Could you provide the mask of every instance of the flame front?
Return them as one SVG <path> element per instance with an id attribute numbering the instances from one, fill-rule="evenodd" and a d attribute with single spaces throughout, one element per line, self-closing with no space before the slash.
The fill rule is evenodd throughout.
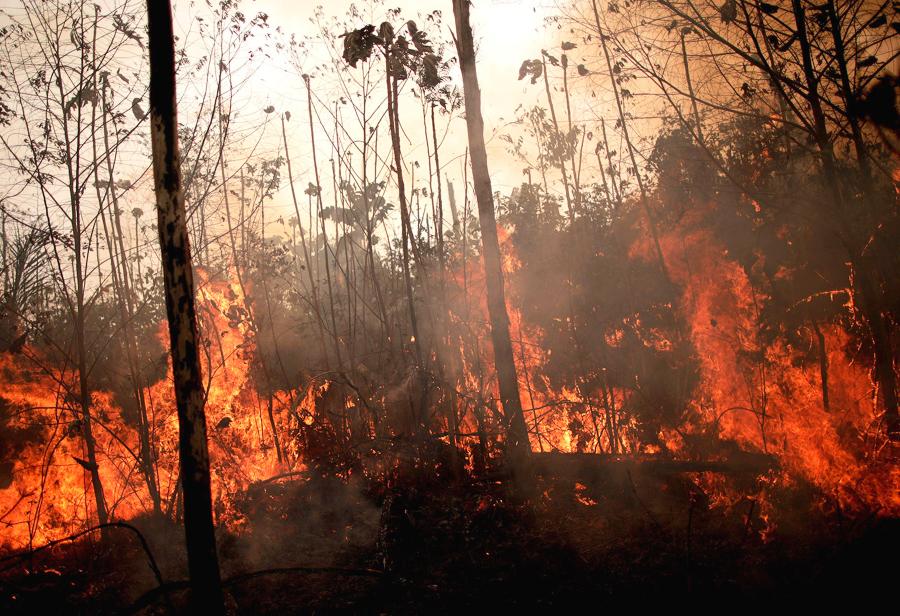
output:
<path id="1" fill-rule="evenodd" d="M 767 344 L 760 336 L 759 296 L 742 269 L 708 231 L 679 228 L 662 235 L 661 244 L 673 282 L 680 290 L 680 313 L 699 366 L 699 380 L 680 426 L 660 429 L 659 444 L 642 440 L 628 390 L 608 386 L 602 377 L 555 387 L 545 371 L 550 354 L 539 326 L 527 323 L 512 291 L 508 298 L 511 334 L 532 451 L 653 455 L 664 451 L 675 458 L 694 459 L 692 436 L 734 442 L 744 450 L 774 455 L 781 467 L 757 483 L 763 509 L 766 487 L 803 481 L 818 487 L 825 504 L 852 510 L 864 508 L 886 515 L 900 515 L 900 471 L 878 454 L 875 398 L 870 376 L 856 356 L 847 333 L 836 324 L 821 327 L 830 375 L 831 410 L 824 409 L 820 377 L 814 367 L 798 360 L 803 351 L 782 341 Z M 357 431 L 364 439 L 396 436 L 408 429 L 388 392 L 371 401 L 389 420 L 381 423 L 356 412 L 357 428 L 344 423 L 356 407 L 347 392 L 327 379 L 310 380 L 291 391 L 261 392 L 254 371 L 258 350 L 242 282 L 232 272 L 216 278 L 200 270 L 198 292 L 215 512 L 218 524 L 240 532 L 244 520 L 235 503 L 252 483 L 304 468 L 304 454 L 312 446 L 303 431 L 329 423 L 331 439 Z M 6 429 L 15 435 L 16 463 L 4 471 L 5 481 L 0 494 L 3 545 L 9 549 L 36 546 L 87 527 L 96 519 L 79 418 L 75 372 L 50 366 L 27 346 L 18 353 L 0 356 L 5 384 L 1 395 L 13 418 Z M 459 445 L 467 449 L 471 468 L 478 441 L 501 442 L 503 433 L 493 365 L 481 262 L 456 262 L 448 320 L 447 356 L 433 358 L 446 364 L 446 377 L 456 380 L 454 395 L 446 398 L 458 423 Z M 129 519 L 152 511 L 151 497 L 139 470 L 140 444 L 136 429 L 109 392 L 94 391 L 91 398 L 100 473 L 113 519 Z M 145 390 L 154 473 L 165 515 L 179 516 L 177 422 L 170 372 Z M 696 480 L 719 503 L 726 506 L 745 496 L 720 477 L 705 475 Z M 510 234 L 501 229 L 505 274 L 514 281 L 520 266 Z M 660 331 L 644 330 L 638 319 L 624 326 L 641 328 L 644 344 L 664 353 L 673 346 Z M 318 407 L 335 395 L 343 415 L 339 423 Z M 633 259 L 652 259 L 648 243 L 639 241 L 633 248 Z M 610 349 L 620 345 L 624 329 L 613 329 L 604 335 Z M 431 415 L 449 431 L 449 420 L 435 411 Z M 165 348 L 166 323 L 159 323 L 158 335 Z M 579 502 L 593 502 L 578 492 Z"/>

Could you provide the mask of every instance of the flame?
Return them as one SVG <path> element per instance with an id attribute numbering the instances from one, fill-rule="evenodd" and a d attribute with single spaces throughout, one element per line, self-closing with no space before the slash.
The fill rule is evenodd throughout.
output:
<path id="1" fill-rule="evenodd" d="M 28 346 L 20 355 L 0 354 L 4 383 L 0 397 L 13 412 L 8 426 L 23 442 L 7 485 L 0 490 L 0 546 L 14 549 L 37 545 L 60 538 L 96 522 L 89 472 L 74 459 L 86 460 L 85 445 L 79 428 L 81 412 L 76 397 L 78 372 L 54 370 Z M 201 333 L 203 373 L 207 383 L 206 411 L 210 448 L 212 489 L 217 523 L 236 530 L 243 522 L 232 503 L 251 483 L 269 478 L 287 467 L 304 468 L 296 454 L 279 462 L 274 447 L 265 398 L 254 385 L 252 366 L 256 350 L 243 293 L 233 275 L 217 279 L 197 269 L 198 316 Z M 126 418 L 110 392 L 93 391 L 92 400 L 93 435 L 96 441 L 99 472 L 112 519 L 130 519 L 153 510 L 149 492 L 138 470 L 139 439 L 135 427 Z M 178 511 L 178 428 L 170 361 L 165 377 L 145 389 L 155 471 L 164 511 Z M 280 432 L 286 432 L 314 403 L 315 388 L 309 387 L 291 407 L 292 392 L 273 393 L 273 417 Z M 167 323 L 161 322 L 157 334 L 165 349 L 168 344 Z"/>
<path id="2" fill-rule="evenodd" d="M 622 450 L 637 451 L 638 445 L 633 433 L 634 420 L 619 412 L 626 400 L 621 392 L 584 391 L 575 384 L 556 388 L 547 377 L 545 367 L 550 357 L 550 351 L 543 342 L 544 333 L 540 327 L 526 322 L 507 283 L 507 308 L 513 352 L 519 384 L 520 399 L 529 433 L 531 451 L 587 452 L 594 453 Z M 481 374 L 478 368 L 494 366 L 487 307 L 483 259 L 478 261 L 464 276 L 459 268 L 453 275 L 459 292 L 466 295 L 465 303 L 478 318 L 463 314 L 455 315 L 454 323 L 470 330 L 470 335 L 479 341 L 478 353 L 465 364 L 463 388 L 469 391 L 478 391 L 498 407 L 499 391 L 492 367 L 488 375 Z M 504 276 L 507 281 L 512 280 L 522 264 L 516 254 L 510 230 L 499 225 L 498 230 Z M 603 421 L 598 422 L 598 414 L 606 413 L 618 435 L 615 445 L 610 441 L 611 426 Z M 605 394 L 610 411 L 598 412 Z M 468 352 L 462 335 L 461 354 Z"/>
<path id="3" fill-rule="evenodd" d="M 822 325 L 828 364 L 830 410 L 825 410 L 819 367 L 800 360 L 804 349 L 794 348 L 782 339 L 767 344 L 760 336 L 759 308 L 767 298 L 753 286 L 747 274 L 709 230 L 688 220 L 661 236 L 660 241 L 672 281 L 682 289 L 680 309 L 700 363 L 701 384 L 692 404 L 699 420 L 685 428 L 735 442 L 745 450 L 775 455 L 783 470 L 777 480 L 783 483 L 801 479 L 816 486 L 830 503 L 850 512 L 864 509 L 893 517 L 900 514 L 900 470 L 874 444 L 880 441 L 873 383 L 869 371 L 852 350 L 850 335 L 838 325 Z M 648 242 L 635 247 L 635 254 L 653 258 Z M 668 443 L 672 451 L 686 453 L 683 441 L 673 439 Z"/>
<path id="4" fill-rule="evenodd" d="M 641 442 L 635 418 L 627 413 L 629 392 L 576 382 L 553 385 L 546 372 L 551 355 L 541 328 L 525 320 L 511 284 L 507 286 L 507 304 L 521 399 L 533 451 L 597 453 L 668 454 L 692 460 L 691 437 L 696 435 L 737 444 L 741 449 L 774 455 L 781 468 L 759 479 L 753 494 L 734 489 L 726 477 L 704 472 L 695 479 L 717 507 L 732 508 L 751 498 L 766 537 L 777 525 L 777 511 L 766 495 L 770 490 L 803 482 L 816 486 L 828 506 L 900 516 L 900 470 L 880 452 L 871 376 L 852 348 L 850 335 L 838 325 L 821 325 L 830 373 L 830 411 L 823 406 L 818 368 L 800 359 L 804 351 L 780 340 L 767 345 L 760 334 L 759 308 L 766 298 L 713 234 L 688 217 L 659 237 L 672 281 L 680 290 L 679 310 L 699 364 L 700 379 L 683 426 L 662 429 L 658 444 Z M 203 369 L 208 386 L 206 407 L 216 521 L 237 532 L 246 524 L 236 503 L 252 483 L 303 468 L 309 432 L 329 424 L 325 438 L 344 439 L 348 429 L 333 422 L 319 405 L 342 406 L 346 417 L 355 406 L 343 388 L 327 380 L 314 380 L 289 391 L 264 392 L 257 385 L 257 346 L 243 285 L 233 270 L 217 276 L 199 269 L 197 278 Z M 78 460 L 86 460 L 77 393 L 78 374 L 70 368 L 58 368 L 28 345 L 19 354 L 0 353 L 3 386 L 0 397 L 8 418 L 4 429 L 16 458 L 12 469 L 0 469 L 0 547 L 13 549 L 43 544 L 89 526 L 97 520 L 89 472 Z M 451 410 L 435 417 L 449 440 L 451 414 L 470 470 L 480 457 L 492 457 L 504 431 L 490 339 L 482 262 L 456 255 L 448 288 L 447 330 L 433 358 L 444 365 L 451 388 L 434 406 Z M 153 510 L 137 456 L 141 446 L 136 428 L 110 392 L 93 391 L 91 397 L 99 471 L 112 519 L 131 519 Z M 145 388 L 154 473 L 166 515 L 179 516 L 177 435 L 178 429 L 170 366 L 165 377 Z M 409 427 L 392 415 L 390 396 L 382 388 L 369 403 L 389 420 L 372 426 L 377 437 L 397 436 Z M 646 347 L 664 352 L 673 346 L 664 334 L 633 319 L 622 326 L 638 330 Z M 499 230 L 506 280 L 513 280 L 521 267 L 508 230 Z M 647 239 L 634 245 L 631 258 L 655 259 Z M 621 327 L 604 334 L 609 347 L 621 346 L 627 334 Z M 576 487 L 575 499 L 587 506 L 594 504 L 584 487 Z M 157 336 L 166 348 L 168 326 L 161 322 Z M 276 451 L 273 428 L 281 438 L 281 452 Z M 359 432 L 370 438 L 369 423 Z"/>

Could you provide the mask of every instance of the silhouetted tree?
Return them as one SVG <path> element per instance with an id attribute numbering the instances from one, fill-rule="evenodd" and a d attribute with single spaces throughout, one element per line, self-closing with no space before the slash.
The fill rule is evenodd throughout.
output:
<path id="1" fill-rule="evenodd" d="M 483 132 L 484 124 L 481 109 L 481 98 L 476 69 L 473 37 L 469 19 L 469 0 L 454 0 L 453 4 L 457 34 L 457 46 L 463 80 L 468 139 L 471 152 L 472 167 L 481 231 L 489 317 L 491 324 L 491 333 L 501 400 L 503 405 L 510 449 L 517 455 L 530 449 L 519 393 L 517 376 L 509 330 L 509 320 L 505 299 L 502 266 L 493 201 L 493 194 L 488 166 Z"/>
<path id="2" fill-rule="evenodd" d="M 206 613 L 222 613 L 224 609 L 213 522 L 205 412 L 205 396 L 201 370 L 192 266 L 181 177 L 177 126 L 175 55 L 171 8 L 169 1 L 147 0 L 150 62 L 150 116 L 155 190 L 174 383 L 179 425 L 179 447 L 184 505 L 185 531 L 193 607 Z"/>

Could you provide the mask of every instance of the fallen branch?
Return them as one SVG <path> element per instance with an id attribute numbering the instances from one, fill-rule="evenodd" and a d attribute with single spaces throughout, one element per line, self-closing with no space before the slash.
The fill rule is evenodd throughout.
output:
<path id="1" fill-rule="evenodd" d="M 616 455 L 552 452 L 535 453 L 531 455 L 536 471 L 541 474 L 588 477 L 613 471 L 621 471 L 657 474 L 670 474 L 700 472 L 710 472 L 726 474 L 761 474 L 778 467 L 778 461 L 771 455 L 743 452 L 731 454 L 727 459 L 717 460 L 679 460 L 655 456 L 639 455 Z"/>
<path id="2" fill-rule="evenodd" d="M 137 537 L 147 557 L 149 566 L 160 586 L 164 585 L 163 577 L 156 561 L 143 534 L 133 525 L 123 522 L 111 522 L 94 526 L 63 538 L 51 541 L 40 547 L 20 552 L 0 558 L 0 562 L 15 561 L 0 570 L 0 573 L 10 570 L 21 560 L 30 557 L 64 543 L 72 542 L 82 537 L 97 531 L 110 528 L 122 528 L 133 532 Z"/>

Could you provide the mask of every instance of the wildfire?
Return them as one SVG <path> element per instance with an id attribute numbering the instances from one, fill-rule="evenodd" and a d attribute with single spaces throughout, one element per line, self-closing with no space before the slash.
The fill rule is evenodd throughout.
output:
<path id="1" fill-rule="evenodd" d="M 743 450 L 775 455 L 781 468 L 758 481 L 758 494 L 735 493 L 724 477 L 705 473 L 696 480 L 714 501 L 726 507 L 752 496 L 759 516 L 771 521 L 775 516 L 765 497 L 766 488 L 802 480 L 817 487 L 830 503 L 845 509 L 865 508 L 891 515 L 900 515 L 900 470 L 878 455 L 874 388 L 862 362 L 855 361 L 849 335 L 836 325 L 821 325 L 822 343 L 827 352 L 829 409 L 824 408 L 821 379 L 814 365 L 798 360 L 803 351 L 784 342 L 766 344 L 760 336 L 759 306 L 762 299 L 744 271 L 709 232 L 684 225 L 659 237 L 672 281 L 681 291 L 679 309 L 688 327 L 684 333 L 696 351 L 700 375 L 685 425 L 661 430 L 658 444 L 641 442 L 626 392 L 605 387 L 603 378 L 555 387 L 545 373 L 550 354 L 540 328 L 526 321 L 511 292 L 508 298 L 510 328 L 525 418 L 534 452 L 668 454 L 688 460 L 698 457 L 691 447 L 691 435 L 735 443 Z M 250 484 L 305 466 L 297 435 L 319 424 L 333 424 L 329 438 L 343 438 L 354 432 L 369 438 L 371 427 L 346 424 L 354 405 L 343 389 L 327 380 L 304 383 L 295 391 L 262 391 L 258 385 L 256 339 L 241 281 L 231 272 L 218 276 L 198 272 L 198 294 L 216 522 L 239 531 L 243 521 L 234 503 Z M 97 520 L 77 393 L 78 375 L 70 368 L 58 369 L 27 345 L 21 352 L 0 354 L 4 384 L 0 398 L 7 411 L 5 447 L 13 449 L 14 466 L 0 469 L 0 546 L 13 549 L 43 544 L 89 526 Z M 476 443 L 501 441 L 503 431 L 489 335 L 482 265 L 475 261 L 455 270 L 447 347 L 459 350 L 443 358 L 458 389 L 450 399 L 460 445 L 469 450 L 471 467 Z M 92 391 L 91 410 L 99 473 L 112 519 L 129 519 L 153 511 L 152 499 L 140 469 L 140 440 L 134 423 L 117 404 L 112 392 Z M 179 515 L 177 424 L 170 368 L 165 377 L 145 388 L 153 471 L 164 514 Z M 665 335 L 636 321 L 625 325 L 642 331 L 642 343 L 660 353 L 672 348 Z M 388 395 L 371 403 L 382 408 L 389 422 L 372 426 L 378 438 L 400 433 L 391 416 L 393 402 Z M 520 266 L 510 235 L 501 229 L 505 273 L 512 280 Z M 603 334 L 611 349 L 623 343 L 624 329 Z M 635 245 L 633 258 L 654 258 L 648 245 Z M 326 403 L 343 415 L 337 423 L 323 409 Z M 581 487 L 575 496 L 585 505 L 593 503 Z M 161 323 L 157 334 L 165 347 L 166 323 Z"/>
<path id="2" fill-rule="evenodd" d="M 5 482 L 0 490 L 0 546 L 13 549 L 37 545 L 68 535 L 97 521 L 81 428 L 82 413 L 76 394 L 78 373 L 54 369 L 27 347 L 18 355 L 2 353 L 0 360 L 4 383 L 0 399 L 12 411 L 7 429 L 14 437 L 12 447 L 19 447 L 13 468 L 3 469 Z M 234 497 L 253 483 L 275 475 L 288 460 L 279 461 L 274 448 L 266 396 L 256 388 L 251 370 L 256 346 L 247 317 L 243 293 L 233 276 L 215 279 L 198 269 L 198 300 L 204 375 L 207 380 L 207 413 L 214 501 L 218 523 L 237 528 L 242 520 L 233 508 Z M 153 509 L 146 484 L 138 472 L 140 444 L 135 427 L 130 423 L 110 392 L 94 391 L 91 397 L 91 415 L 97 448 L 98 467 L 112 519 L 130 519 Z M 177 416 L 169 366 L 165 377 L 145 389 L 154 469 L 164 511 L 173 513 L 180 507 L 178 492 Z M 288 392 L 273 392 L 272 416 L 280 430 L 286 430 L 292 418 Z M 162 322 L 157 336 L 167 346 L 167 323 Z M 295 402 L 295 410 L 310 405 L 309 401 Z M 300 460 L 291 461 L 296 468 Z"/>
<path id="3" fill-rule="evenodd" d="M 680 309 L 688 324 L 690 340 L 700 361 L 701 383 L 692 403 L 698 420 L 686 430 L 735 442 L 745 450 L 775 455 L 783 470 L 781 482 L 801 479 L 816 486 L 831 503 L 851 512 L 863 507 L 887 515 L 900 514 L 900 469 L 879 452 L 876 400 L 871 377 L 851 348 L 849 335 L 836 324 L 821 325 L 822 343 L 827 352 L 829 410 L 825 409 L 822 380 L 818 367 L 799 360 L 803 350 L 780 340 L 772 343 L 762 340 L 758 309 L 765 298 L 752 285 L 746 273 L 707 229 L 691 229 L 687 221 L 659 238 L 672 279 L 682 290 Z M 689 455 L 681 438 L 669 441 L 670 450 Z M 651 259 L 650 246 L 639 246 L 634 253 Z"/>

